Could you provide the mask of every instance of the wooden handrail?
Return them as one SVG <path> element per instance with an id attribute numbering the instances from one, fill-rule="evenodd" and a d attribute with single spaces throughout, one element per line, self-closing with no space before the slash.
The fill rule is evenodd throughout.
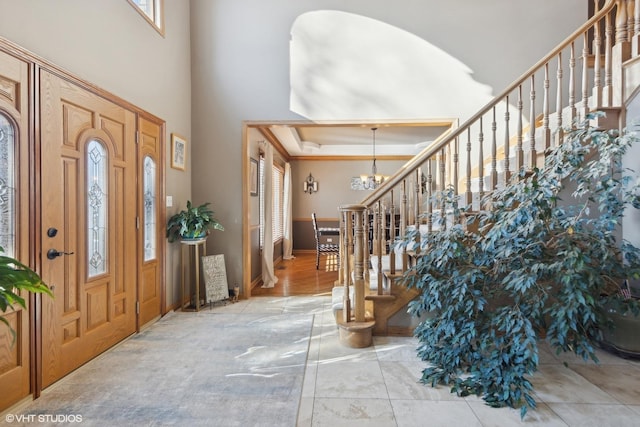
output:
<path id="1" fill-rule="evenodd" d="M 410 176 L 416 166 L 423 163 L 444 147 L 460 136 L 483 116 L 500 103 L 534 74 L 540 70 L 561 52 L 580 37 L 609 13 L 620 0 L 607 0 L 604 6 L 597 13 L 570 35 L 548 54 L 531 67 L 510 85 L 460 126 L 455 129 L 449 129 L 432 143 L 413 158 L 372 193 L 360 203 L 369 207 L 387 194 L 389 190 Z"/>
<path id="2" fill-rule="evenodd" d="M 402 259 L 402 272 L 407 270 L 409 256 L 417 256 L 423 248 L 418 242 L 432 231 L 448 227 L 454 219 L 449 217 L 443 201 L 434 196 L 451 186 L 460 203 L 471 210 L 490 208 L 483 205 L 483 197 L 506 183 L 513 173 L 537 166 L 549 149 L 561 143 L 563 126 L 574 125 L 575 119 L 584 119 L 589 111 L 606 107 L 622 107 L 621 96 L 622 64 L 629 55 L 640 56 L 640 0 L 607 0 L 601 9 L 596 6 L 594 15 L 569 36 L 461 125 L 456 123 L 402 167 L 359 204 L 341 206 L 340 284 L 345 285 L 343 322 L 364 322 L 364 282 L 368 280 L 369 254 L 377 254 L 378 295 L 368 296 L 374 303 L 373 314 L 375 318 L 375 304 L 387 304 L 402 292 L 389 279 L 388 289 L 382 289 L 382 256 L 387 256 L 390 270 L 383 272 L 386 278 L 396 278 L 395 249 L 385 255 L 398 235 L 405 236 L 408 230 L 415 229 L 413 246 L 397 253 Z M 635 27 L 627 26 L 626 12 L 634 13 Z M 349 285 L 357 290 L 349 302 Z M 590 29 L 594 29 L 593 41 L 588 40 Z M 620 16 L 613 16 L 614 7 L 621 11 Z M 589 47 L 597 57 L 590 61 Z M 390 307 L 381 305 L 386 314 L 391 313 Z M 606 126 L 617 127 L 617 119 Z M 628 42 L 633 40 L 632 49 L 628 49 Z M 504 113 L 504 119 L 498 117 L 498 112 Z M 396 215 L 400 221 L 396 229 Z M 590 66 L 598 68 L 591 73 Z"/>

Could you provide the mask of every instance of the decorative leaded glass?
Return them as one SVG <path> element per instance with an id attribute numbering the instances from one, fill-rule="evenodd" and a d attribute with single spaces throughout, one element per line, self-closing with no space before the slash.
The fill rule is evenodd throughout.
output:
<path id="1" fill-rule="evenodd" d="M 108 248 L 107 244 L 108 236 L 107 222 L 108 170 L 107 153 L 105 147 L 98 140 L 91 140 L 87 148 L 87 229 L 88 277 L 92 277 L 106 272 Z"/>
<path id="2" fill-rule="evenodd" d="M 6 116 L 0 114 L 0 245 L 4 250 L 4 254 L 11 256 L 15 256 L 15 219 L 16 214 L 15 209 L 15 156 L 14 152 L 15 146 L 15 130 L 13 125 Z"/>
<path id="3" fill-rule="evenodd" d="M 144 172 L 143 181 L 144 209 L 144 260 L 148 261 L 156 258 L 156 212 L 157 204 L 156 187 L 155 183 L 156 179 L 156 165 L 153 159 L 149 156 L 145 156 L 143 163 Z"/>

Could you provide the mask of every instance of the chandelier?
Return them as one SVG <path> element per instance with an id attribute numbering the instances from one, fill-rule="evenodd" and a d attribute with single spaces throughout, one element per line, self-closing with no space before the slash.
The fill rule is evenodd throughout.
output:
<path id="1" fill-rule="evenodd" d="M 372 190 L 376 189 L 384 182 L 385 178 L 383 175 L 377 174 L 376 160 L 375 149 L 375 134 L 377 127 L 371 128 L 373 135 L 373 161 L 372 165 L 371 174 L 367 175 L 365 174 L 361 175 L 361 179 L 363 184 L 364 189 L 368 190 Z"/>

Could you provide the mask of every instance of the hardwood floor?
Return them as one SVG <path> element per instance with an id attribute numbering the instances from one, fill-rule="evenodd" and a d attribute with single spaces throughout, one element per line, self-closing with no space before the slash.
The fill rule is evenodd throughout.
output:
<path id="1" fill-rule="evenodd" d="M 315 265 L 316 257 L 315 253 L 298 253 L 293 260 L 284 260 L 275 267 L 275 273 L 278 278 L 278 283 L 272 288 L 261 288 L 261 284 L 256 286 L 251 291 L 251 296 L 282 296 L 305 295 L 330 294 L 335 282 L 338 278 L 338 264 L 336 255 L 324 255 L 320 257 L 320 267 L 317 271 Z"/>

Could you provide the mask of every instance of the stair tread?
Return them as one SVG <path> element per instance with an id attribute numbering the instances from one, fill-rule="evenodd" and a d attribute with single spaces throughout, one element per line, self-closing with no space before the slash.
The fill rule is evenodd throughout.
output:
<path id="1" fill-rule="evenodd" d="M 413 270 L 401 271 L 397 271 L 393 273 L 392 274 L 390 270 L 386 270 L 382 272 L 385 277 L 390 279 L 401 278 L 405 276 L 415 275 L 415 273 Z"/>
<path id="2" fill-rule="evenodd" d="M 397 271 L 393 273 L 392 274 L 391 270 L 386 270 L 382 272 L 386 278 L 391 279 L 393 279 L 404 276 L 404 271 Z"/>
<path id="3" fill-rule="evenodd" d="M 384 301 L 386 300 L 391 301 L 396 300 L 396 296 L 391 294 L 377 295 L 379 294 L 372 294 L 365 296 L 365 300 L 380 301 Z"/>

